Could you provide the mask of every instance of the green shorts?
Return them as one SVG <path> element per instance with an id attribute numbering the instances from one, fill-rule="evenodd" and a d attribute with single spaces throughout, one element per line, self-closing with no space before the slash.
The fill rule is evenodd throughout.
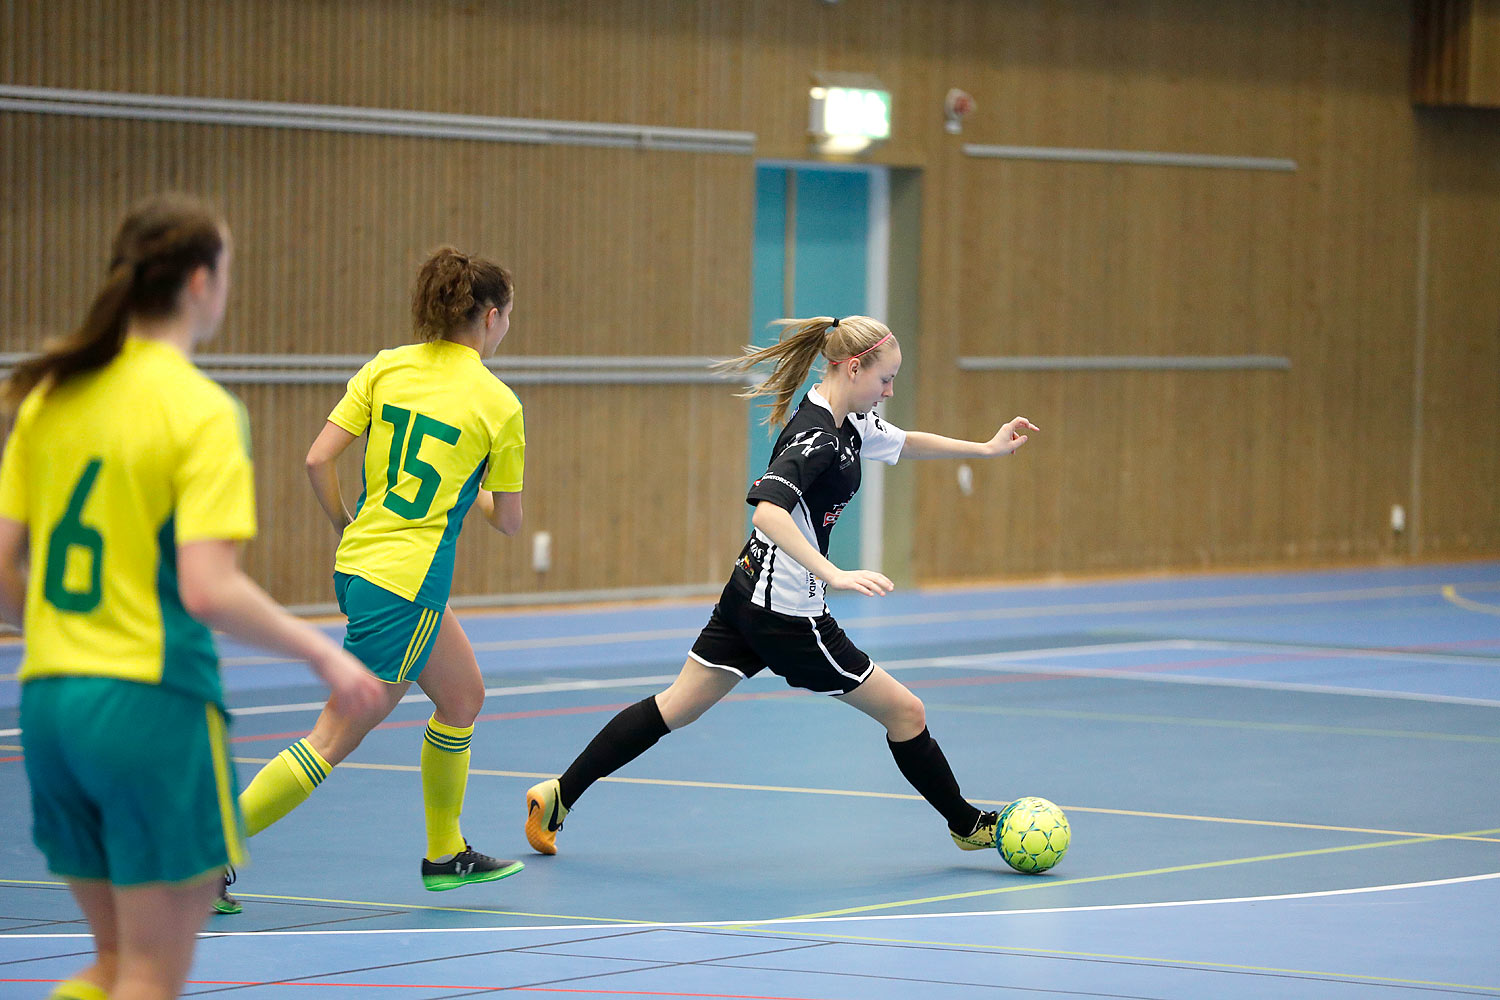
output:
<path id="1" fill-rule="evenodd" d="M 344 647 L 363 662 L 378 678 L 389 683 L 411 682 L 418 677 L 428 661 L 444 611 L 423 607 L 362 578 L 336 571 L 334 577 L 335 591 L 339 606 L 348 619 Z"/>
<path id="2" fill-rule="evenodd" d="M 246 858 L 236 779 L 228 748 L 226 715 L 218 705 L 153 685 L 100 677 L 48 677 L 23 683 L 20 714 L 25 762 L 32 798 L 34 840 L 52 872 L 65 878 L 103 880 L 117 886 L 186 881 Z"/>

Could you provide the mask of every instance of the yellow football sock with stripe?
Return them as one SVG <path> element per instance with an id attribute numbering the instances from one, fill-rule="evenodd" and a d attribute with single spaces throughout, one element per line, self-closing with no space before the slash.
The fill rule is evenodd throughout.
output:
<path id="1" fill-rule="evenodd" d="M 248 834 L 253 836 L 278 821 L 307 799 L 312 792 L 328 775 L 332 767 L 304 738 L 281 752 L 277 758 L 263 767 L 241 794 L 239 801 Z"/>
<path id="2" fill-rule="evenodd" d="M 58 985 L 48 996 L 48 1000 L 109 1000 L 108 993 L 100 987 L 90 982 L 80 979 L 72 979 Z"/>
<path id="3" fill-rule="evenodd" d="M 444 724 L 432 717 L 427 724 L 420 759 L 427 834 L 427 859 L 440 860 L 462 852 L 466 845 L 459 823 L 465 794 L 470 758 L 470 745 L 474 729 L 473 725 L 461 728 Z"/>

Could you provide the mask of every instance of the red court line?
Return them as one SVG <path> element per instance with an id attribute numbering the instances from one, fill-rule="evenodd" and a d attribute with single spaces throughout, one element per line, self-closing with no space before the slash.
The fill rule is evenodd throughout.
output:
<path id="1" fill-rule="evenodd" d="M 1233 666 L 1263 663 L 1309 660 L 1321 661 L 1347 659 L 1347 657 L 1335 654 L 1283 653 L 1271 654 L 1260 654 L 1175 661 L 1162 661 L 1121 668 L 1121 672 L 1134 673 L 1185 670 L 1223 666 Z"/>
<path id="2" fill-rule="evenodd" d="M 1074 679 L 1072 674 L 1035 672 L 1000 675 L 985 675 L 972 677 L 948 678 L 903 682 L 907 688 L 929 688 L 1016 683 L 1056 679 Z"/>
<path id="3" fill-rule="evenodd" d="M 635 703 L 612 703 L 503 713 L 491 713 L 478 716 L 475 723 L 619 711 Z M 811 697 L 811 692 L 793 691 L 730 695 L 724 698 L 723 702 L 734 701 L 766 700 L 793 697 Z M 262 735 L 250 735 L 230 738 L 230 743 L 244 743 L 270 740 L 299 739 L 308 735 L 309 729 L 291 732 Z M 426 719 L 380 723 L 372 731 L 426 726 Z"/>
<path id="4" fill-rule="evenodd" d="M 1470 640 L 1454 641 L 1390 647 L 1375 647 L 1391 651 L 1418 651 L 1480 647 L 1500 645 L 1500 639 L 1474 639 Z"/>
<path id="5" fill-rule="evenodd" d="M 1005 684 L 1055 679 L 1070 679 L 1073 674 L 1038 671 L 980 675 L 972 677 L 919 680 L 904 682 L 908 688 L 921 688 Z M 481 715 L 476 718 L 476 723 L 619 711 L 634 703 L 612 703 Z M 1166 661 L 1129 668 L 1133 671 L 1184 669 L 1197 667 L 1301 657 L 1275 655 L 1194 661 Z M 765 700 L 799 697 L 812 697 L 813 693 L 798 689 L 758 693 L 732 694 L 723 698 L 722 702 Z M 273 734 L 232 737 L 230 743 L 245 743 L 274 740 L 296 740 L 308 735 L 309 729 Z M 427 719 L 381 723 L 373 731 L 426 726 Z"/>
<path id="6" fill-rule="evenodd" d="M 310 987 L 402 989 L 421 989 L 544 992 L 548 993 L 687 998 L 705 998 L 709 1000 L 816 1000 L 816 998 L 735 994 L 608 990 L 594 989 L 589 990 L 523 986 L 505 987 L 491 985 L 477 986 L 447 983 L 441 984 L 376 983 L 362 982 L 290 982 L 189 980 L 183 985 Z M 0 983 L 55 985 L 64 981 L 52 979 L 22 979 L 0 978 Z"/>
<path id="7" fill-rule="evenodd" d="M 1344 660 L 1350 657 L 1342 651 L 1323 654 L 1299 651 L 1294 653 L 1271 653 L 1186 660 L 1166 660 L 1120 668 L 1121 673 L 1167 672 L 1274 662 Z M 907 688 L 930 688 L 1018 683 L 1054 679 L 1070 679 L 1078 675 L 1070 672 L 1040 671 L 904 681 Z M 605 704 L 480 715 L 475 722 L 500 721 L 619 711 L 633 703 Z M 723 702 L 778 699 L 792 697 L 811 697 L 813 693 L 800 690 L 731 695 L 724 698 Z M 307 730 L 274 734 L 232 737 L 230 743 L 243 743 L 272 740 L 299 739 L 309 734 Z M 382 723 L 374 728 L 380 730 L 425 726 L 426 719 Z M 1045 650 L 1037 652 L 1039 660 L 1045 658 Z"/>
<path id="8" fill-rule="evenodd" d="M 600 994 L 614 996 L 643 996 L 689 998 L 716 998 L 716 1000 L 812 1000 L 812 998 L 780 997 L 773 997 L 757 995 L 661 992 L 653 991 L 581 990 L 546 987 L 510 987 L 514 991 L 540 992 L 575 994 Z"/>
<path id="9" fill-rule="evenodd" d="M 507 713 L 495 713 L 478 716 L 475 723 L 482 722 L 591 713 L 622 710 L 633 703 L 616 703 L 599 705 L 570 707 Z M 307 736 L 310 729 L 283 733 L 234 737 L 230 739 L 230 743 L 244 743 L 271 740 L 298 739 Z M 373 731 L 426 726 L 428 719 L 413 720 L 382 723 L 374 727 Z"/>

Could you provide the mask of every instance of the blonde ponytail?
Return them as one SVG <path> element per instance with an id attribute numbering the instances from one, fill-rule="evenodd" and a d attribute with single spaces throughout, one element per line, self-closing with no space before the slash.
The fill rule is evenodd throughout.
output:
<path id="1" fill-rule="evenodd" d="M 772 322 L 782 330 L 777 344 L 762 348 L 747 346 L 739 357 L 715 364 L 713 369 L 724 372 L 745 372 L 764 362 L 774 362 L 773 372 L 760 383 L 737 395 L 741 398 L 772 397 L 765 405 L 771 410 L 764 422 L 774 429 L 785 423 L 796 393 L 806 379 L 820 354 L 831 364 L 840 364 L 852 358 L 883 348 L 892 338 L 892 333 L 883 323 L 870 317 L 857 315 L 843 318 L 817 317 L 805 319 L 784 318 Z"/>

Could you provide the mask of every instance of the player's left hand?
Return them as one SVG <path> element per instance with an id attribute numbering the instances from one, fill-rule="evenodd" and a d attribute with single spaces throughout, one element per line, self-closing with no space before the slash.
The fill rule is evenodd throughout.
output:
<path id="1" fill-rule="evenodd" d="M 1040 429 L 1024 417 L 1018 416 L 1002 426 L 986 444 L 986 448 L 991 456 L 998 456 L 1012 453 L 1021 447 L 1028 439 L 1028 435 L 1021 431 L 1036 431 Z"/>

